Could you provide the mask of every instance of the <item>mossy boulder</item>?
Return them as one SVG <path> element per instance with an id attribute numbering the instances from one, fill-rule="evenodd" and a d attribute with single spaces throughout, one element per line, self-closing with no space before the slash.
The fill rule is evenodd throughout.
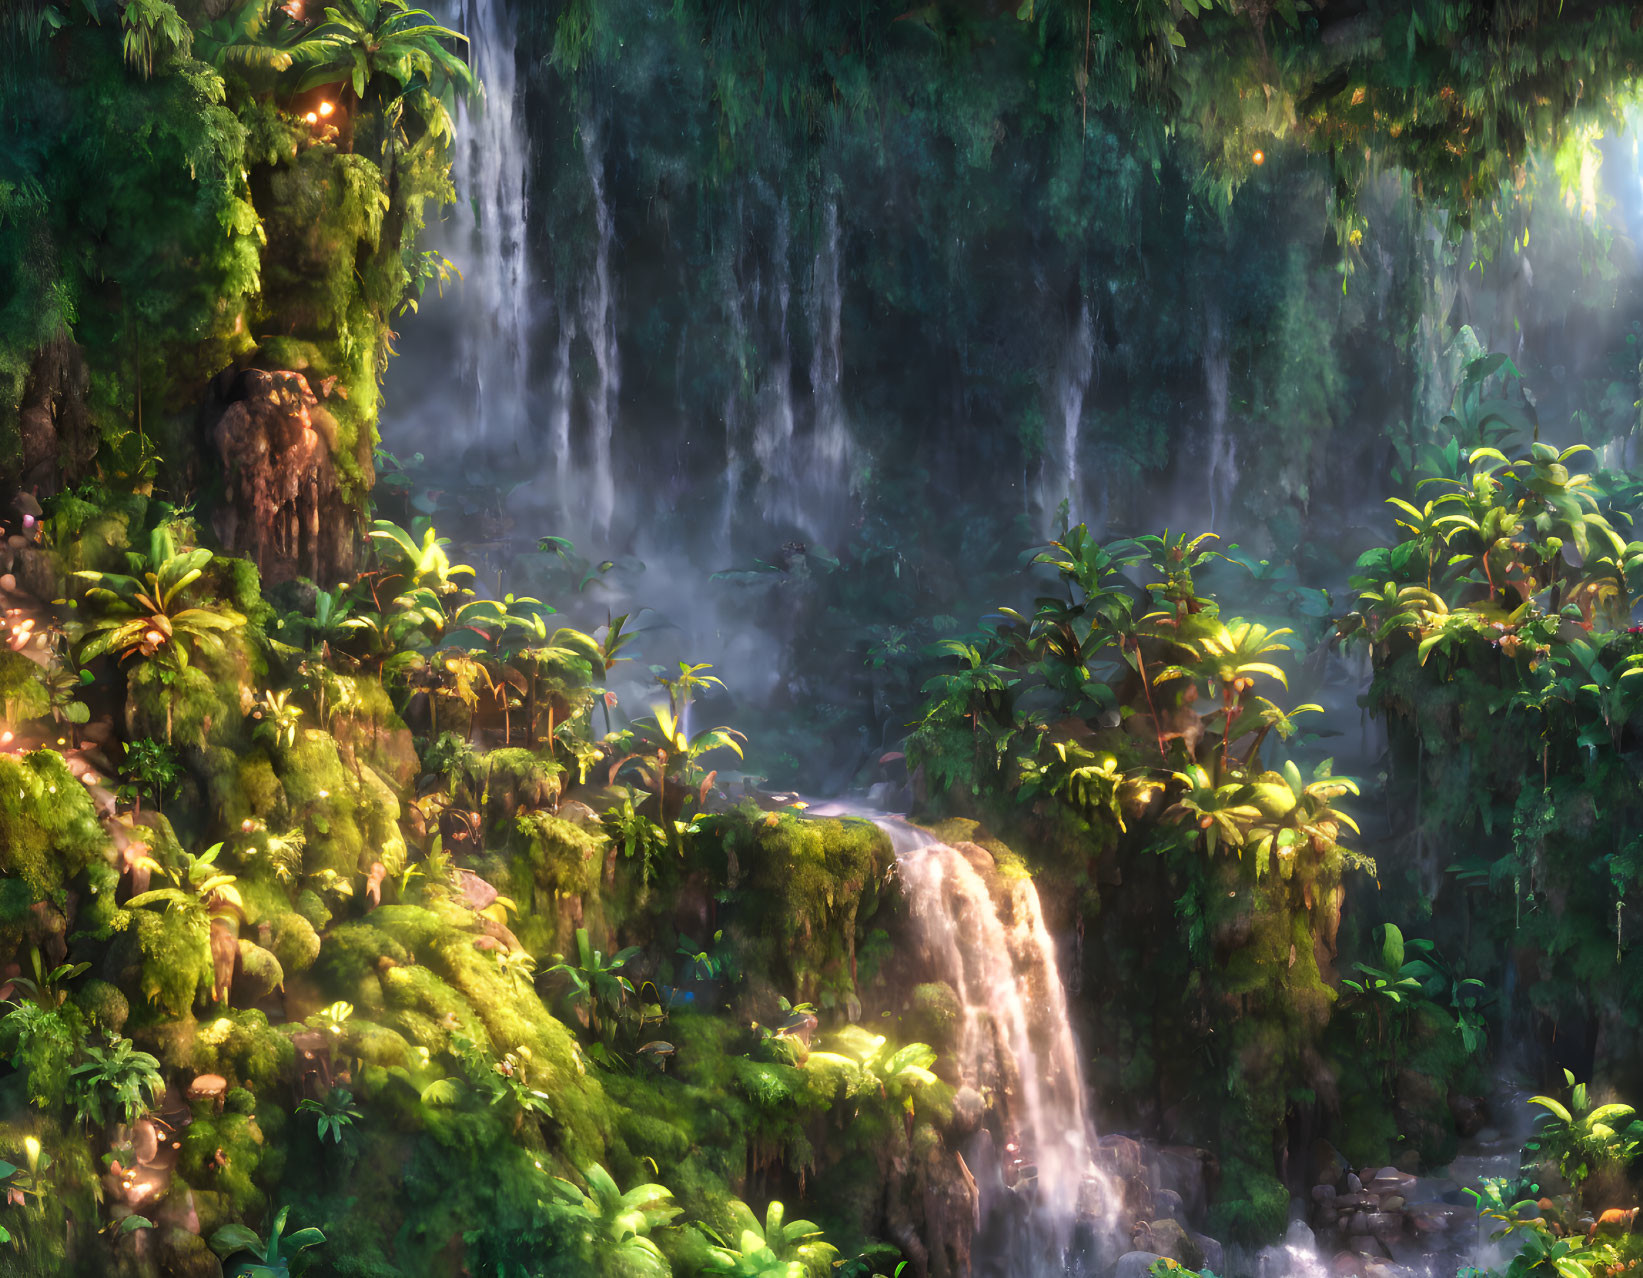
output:
<path id="1" fill-rule="evenodd" d="M 35 900 L 43 900 L 61 891 L 108 843 L 86 789 L 72 774 L 61 756 L 50 750 L 36 750 L 22 757 L 0 753 L 0 874 L 25 880 Z"/>

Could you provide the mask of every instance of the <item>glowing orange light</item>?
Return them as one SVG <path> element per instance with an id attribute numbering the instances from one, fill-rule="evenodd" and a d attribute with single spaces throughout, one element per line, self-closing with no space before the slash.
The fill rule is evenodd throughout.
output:
<path id="1" fill-rule="evenodd" d="M 327 117 L 331 115 L 335 109 L 333 104 L 327 101 L 320 104 L 318 110 L 319 115 L 323 117 Z"/>
<path id="2" fill-rule="evenodd" d="M 14 738 L 14 733 L 8 730 L 0 733 L 0 745 L 10 744 Z"/>
<path id="3" fill-rule="evenodd" d="M 318 123 L 318 115 L 314 112 L 309 112 L 305 117 L 307 122 L 312 125 Z"/>
<path id="4" fill-rule="evenodd" d="M 1253 163 L 1257 166 L 1264 164 L 1265 157 L 1264 152 L 1260 150 L 1256 150 L 1252 156 Z"/>

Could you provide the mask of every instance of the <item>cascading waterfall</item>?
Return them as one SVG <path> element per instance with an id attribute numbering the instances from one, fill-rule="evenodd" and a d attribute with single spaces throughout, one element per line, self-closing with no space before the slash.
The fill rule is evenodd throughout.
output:
<path id="1" fill-rule="evenodd" d="M 793 465 L 795 414 L 792 390 L 791 354 L 788 324 L 792 288 L 788 268 L 789 235 L 786 205 L 779 206 L 771 258 L 774 279 L 772 303 L 776 340 L 774 353 L 761 377 L 753 440 L 754 454 L 760 471 L 759 488 L 761 507 L 768 520 L 801 522 L 803 516 L 792 496 L 797 478 Z M 755 288 L 754 297 L 756 309 L 762 290 Z"/>
<path id="2" fill-rule="evenodd" d="M 1230 369 L 1223 325 L 1219 311 L 1211 307 L 1207 319 L 1203 360 L 1210 433 L 1208 453 L 1208 531 L 1216 531 L 1218 512 L 1224 513 L 1238 479 L 1235 444 L 1228 430 Z"/>
<path id="3" fill-rule="evenodd" d="M 611 255 L 614 238 L 614 215 L 606 196 L 604 177 L 604 143 L 601 131 L 585 120 L 580 132 L 595 209 L 596 243 L 593 269 L 584 286 L 581 311 L 582 325 L 592 346 L 597 375 L 588 397 L 587 437 L 590 467 L 587 498 L 589 523 L 596 537 L 608 537 L 615 510 L 615 486 L 612 465 L 612 435 L 618 410 L 621 377 L 620 356 L 611 271 Z"/>
<path id="4" fill-rule="evenodd" d="M 1057 373 L 1055 407 L 1059 420 L 1060 433 L 1046 450 L 1040 476 L 1038 497 L 1044 531 L 1053 536 L 1062 532 L 1058 515 L 1061 502 L 1067 502 L 1067 523 L 1075 523 L 1086 517 L 1082 477 L 1079 462 L 1080 435 L 1085 403 L 1095 373 L 1095 348 L 1093 318 L 1087 298 L 1081 302 L 1079 319 L 1070 337 Z"/>
<path id="5" fill-rule="evenodd" d="M 847 493 L 852 442 L 843 404 L 842 292 L 840 226 L 836 200 L 828 200 L 823 213 L 821 237 L 813 267 L 808 317 L 814 342 L 810 372 L 813 403 L 812 448 L 812 489 L 820 494 L 824 507 L 842 505 Z"/>
<path id="6" fill-rule="evenodd" d="M 1118 1199 L 1105 1174 L 1094 1164 L 1095 1135 L 1086 1104 L 1085 1085 L 1065 992 L 1035 886 L 1030 878 L 1001 876 L 973 850 L 976 860 L 901 820 L 873 813 L 868 814 L 890 835 L 917 936 L 920 959 L 932 977 L 946 981 L 956 993 L 963 1011 L 957 1063 L 964 1087 L 990 1099 L 993 1118 L 985 1148 L 966 1152 L 982 1192 L 978 1231 L 989 1243 L 986 1272 L 1034 1278 L 1080 1271 L 1075 1238 L 1082 1224 L 1097 1235 L 1113 1227 L 1108 1217 Z M 818 815 L 853 811 L 838 805 L 811 809 Z M 1010 1187 L 1002 1197 L 988 1192 L 988 1184 Z"/>
<path id="7" fill-rule="evenodd" d="M 515 23 L 507 11 L 507 0 L 446 0 L 439 19 L 466 34 L 471 65 L 484 86 L 484 104 L 475 110 L 459 103 L 451 170 L 459 199 L 443 221 L 430 228 L 429 241 L 455 264 L 463 276 L 457 287 L 460 315 L 455 338 L 457 366 L 473 397 L 467 412 L 478 434 L 511 443 L 526 418 L 532 320 L 530 293 L 532 279 L 528 255 L 526 181 L 529 145 L 517 104 Z"/>

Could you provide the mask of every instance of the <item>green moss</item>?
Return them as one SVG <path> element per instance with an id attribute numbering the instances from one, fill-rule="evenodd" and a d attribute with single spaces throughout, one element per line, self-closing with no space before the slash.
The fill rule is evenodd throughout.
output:
<path id="1" fill-rule="evenodd" d="M 1260 1245 L 1282 1234 L 1288 1219 L 1289 1195 L 1282 1183 L 1270 1171 L 1234 1156 L 1223 1164 L 1221 1192 L 1211 1211 L 1209 1230 L 1212 1236 L 1246 1245 Z"/>
<path id="2" fill-rule="evenodd" d="M 0 753 L 0 873 L 24 879 L 38 901 L 55 895 L 108 844 L 89 797 L 58 754 L 49 750 L 37 750 L 23 757 Z"/>
<path id="3" fill-rule="evenodd" d="M 74 999 L 90 1023 L 109 1034 L 116 1034 L 122 1029 L 129 1015 L 130 1009 L 126 997 L 118 987 L 100 979 L 90 978 L 75 991 Z"/>
<path id="4" fill-rule="evenodd" d="M 268 1094 L 289 1073 L 295 1063 L 295 1050 L 289 1038 L 280 1028 L 270 1025 L 265 1014 L 255 1009 L 233 1010 L 201 1022 L 195 1034 L 193 1062 L 198 1071 L 220 1074 L 233 1086 L 241 1085 L 258 1094 Z"/>
<path id="5" fill-rule="evenodd" d="M 43 717 L 50 712 L 50 702 L 42 680 L 42 669 L 35 661 L 8 647 L 0 647 L 0 706 L 4 711 L 6 721 L 14 725 Z"/>
<path id="6" fill-rule="evenodd" d="M 255 1115 L 225 1112 L 212 1113 L 210 1103 L 198 1103 L 192 1121 L 182 1133 L 177 1169 L 188 1183 L 197 1188 L 225 1195 L 232 1215 L 241 1220 L 258 1220 L 268 1208 L 264 1169 L 265 1137 Z"/>
<path id="7" fill-rule="evenodd" d="M 321 948 L 321 940 L 312 923 L 302 915 L 295 912 L 289 912 L 274 916 L 269 922 L 273 954 L 286 974 L 293 975 L 307 971 L 318 958 Z"/>

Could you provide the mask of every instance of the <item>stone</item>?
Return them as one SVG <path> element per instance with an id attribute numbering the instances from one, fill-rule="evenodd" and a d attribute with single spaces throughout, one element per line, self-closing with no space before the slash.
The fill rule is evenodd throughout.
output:
<path id="1" fill-rule="evenodd" d="M 1184 1205 L 1181 1195 L 1173 1189 L 1165 1188 L 1151 1190 L 1154 1216 L 1168 1218 L 1185 1223 L 1185 1214 Z"/>
<path id="2" fill-rule="evenodd" d="M 1100 1136 L 1097 1142 L 1096 1159 L 1099 1164 L 1122 1177 L 1138 1174 L 1142 1166 L 1143 1150 L 1139 1142 L 1120 1134 L 1113 1133 Z"/>
<path id="3" fill-rule="evenodd" d="M 1367 1219 L 1369 1233 L 1384 1243 L 1402 1236 L 1405 1225 L 1401 1213 L 1383 1211 L 1368 1214 Z"/>
<path id="4" fill-rule="evenodd" d="M 1209 1172 L 1213 1159 L 1206 1151 L 1191 1146 L 1164 1146 L 1154 1152 L 1151 1159 L 1157 1188 L 1172 1190 L 1181 1197 L 1184 1223 L 1198 1223 L 1204 1220 L 1208 1212 Z"/>
<path id="5" fill-rule="evenodd" d="M 1362 1192 L 1364 1187 L 1362 1179 L 1356 1173 L 1348 1172 L 1344 1178 L 1343 1191 L 1348 1194 L 1357 1194 Z"/>
<path id="6" fill-rule="evenodd" d="M 1412 1187 L 1415 1179 L 1413 1175 L 1390 1166 L 1380 1168 L 1370 1179 L 1363 1182 L 1369 1191 L 1381 1194 L 1404 1194 L 1407 1188 Z"/>
<path id="7" fill-rule="evenodd" d="M 1385 1195 L 1381 1200 L 1380 1204 L 1382 1212 L 1401 1212 L 1405 1205 L 1405 1199 L 1399 1194 Z"/>
<path id="8" fill-rule="evenodd" d="M 213 526 L 224 545 L 253 559 L 267 583 L 303 576 L 330 583 L 352 576 L 356 515 L 340 491 L 333 453 L 338 445 L 338 425 L 328 410 L 322 407 L 306 376 L 299 371 L 248 369 L 233 377 L 210 434 L 225 471 L 223 500 L 213 517 Z M 368 442 L 360 465 L 370 465 Z"/>
<path id="9" fill-rule="evenodd" d="M 960 1136 L 967 1136 L 978 1130 L 985 1113 L 985 1100 L 974 1087 L 964 1086 L 954 1094 L 953 1105 L 953 1129 Z"/>
<path id="10" fill-rule="evenodd" d="M 1370 1234 L 1370 1212 L 1360 1210 L 1354 1213 L 1345 1227 L 1345 1232 L 1355 1237 Z"/>
<path id="11" fill-rule="evenodd" d="M 1333 1256 L 1330 1263 L 1331 1272 L 1338 1278 L 1349 1278 L 1360 1273 L 1363 1263 L 1362 1259 L 1354 1252 L 1347 1250 L 1342 1250 Z"/>
<path id="12" fill-rule="evenodd" d="M 1225 1273 L 1225 1264 L 1224 1249 L 1219 1241 L 1206 1235 L 1193 1233 L 1189 1236 L 1197 1246 L 1203 1258 L 1202 1268 L 1217 1275 Z"/>
<path id="13" fill-rule="evenodd" d="M 1314 1186 L 1311 1192 L 1311 1197 L 1314 1202 L 1326 1207 L 1332 1204 L 1337 1196 L 1337 1191 L 1333 1184 L 1319 1184 Z"/>
<path id="14" fill-rule="evenodd" d="M 1136 1250 L 1121 1255 L 1115 1263 L 1112 1273 L 1112 1278 L 1146 1278 L 1151 1265 L 1164 1258 L 1156 1253 Z"/>
<path id="15" fill-rule="evenodd" d="M 1312 1152 L 1314 1165 L 1316 1169 L 1314 1177 L 1316 1184 L 1339 1185 L 1342 1178 L 1350 1169 L 1344 1157 L 1327 1140 L 1319 1139 L 1314 1142 Z"/>
<path id="16" fill-rule="evenodd" d="M 1138 1250 L 1167 1257 L 1192 1270 L 1202 1269 L 1204 1263 L 1202 1255 L 1189 1234 L 1179 1222 L 1169 1219 L 1158 1219 L 1138 1224 L 1131 1234 L 1132 1245 Z"/>

